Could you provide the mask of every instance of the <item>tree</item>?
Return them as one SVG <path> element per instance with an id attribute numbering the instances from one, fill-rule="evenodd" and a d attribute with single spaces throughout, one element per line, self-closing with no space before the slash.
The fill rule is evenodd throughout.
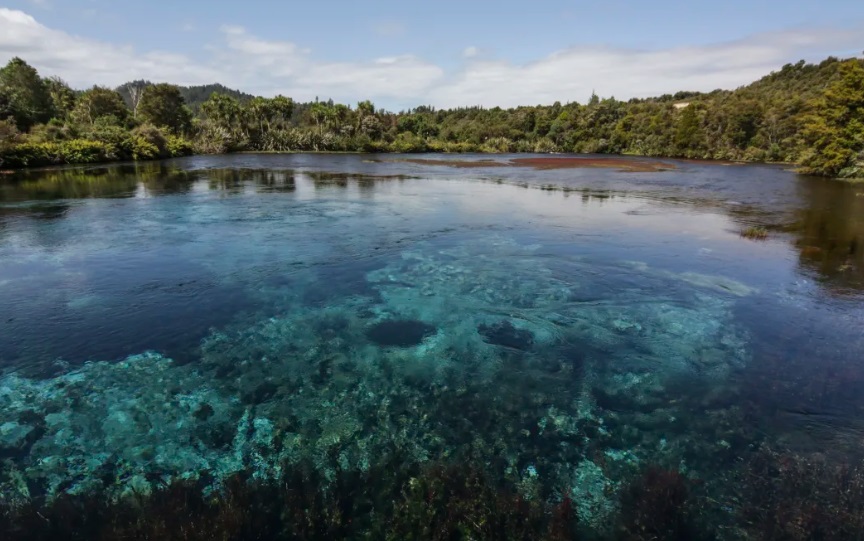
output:
<path id="1" fill-rule="evenodd" d="M 120 94 L 115 91 L 105 87 L 94 86 L 79 97 L 71 115 L 72 119 L 78 123 L 91 125 L 107 117 L 113 117 L 120 124 L 125 124 L 129 116 L 129 111 Z"/>
<path id="2" fill-rule="evenodd" d="M 839 77 L 827 87 L 822 96 L 813 102 L 813 113 L 807 117 L 804 129 L 804 136 L 811 149 L 802 161 L 806 171 L 823 175 L 851 177 L 864 175 L 864 67 L 856 60 L 849 60 L 840 66 Z"/>
<path id="3" fill-rule="evenodd" d="M 309 110 L 309 115 L 315 123 L 320 133 L 323 131 L 323 123 L 328 117 L 330 108 L 325 103 L 319 102 L 314 102 Z"/>
<path id="4" fill-rule="evenodd" d="M 201 106 L 201 112 L 205 118 L 222 127 L 231 128 L 239 124 L 242 111 L 241 104 L 236 98 L 218 93 L 213 93 Z"/>
<path id="5" fill-rule="evenodd" d="M 281 95 L 278 95 L 271 100 L 272 107 L 271 111 L 274 118 L 274 122 L 278 122 L 280 127 L 286 127 L 291 120 L 294 110 L 294 103 L 292 99 Z"/>
<path id="6" fill-rule="evenodd" d="M 675 144 L 678 152 L 686 156 L 690 157 L 694 156 L 694 152 L 700 148 L 702 141 L 702 133 L 699 116 L 697 111 L 695 105 L 691 104 L 684 107 L 678 120 L 675 135 Z"/>
<path id="7" fill-rule="evenodd" d="M 70 115 L 76 103 L 76 94 L 67 83 L 58 77 L 54 76 L 44 80 L 44 83 L 50 96 L 54 115 L 58 118 L 65 119 Z"/>
<path id="8" fill-rule="evenodd" d="M 223 152 L 244 149 L 248 143 L 248 136 L 244 109 L 238 99 L 230 96 L 214 92 L 207 100 L 202 103 L 200 109 L 204 119 L 199 125 L 199 141 L 208 152 Z"/>
<path id="9" fill-rule="evenodd" d="M 138 109 L 145 89 L 151 84 L 146 81 L 141 80 L 126 83 L 117 88 L 121 95 L 125 94 L 128 98 L 128 103 L 130 110 L 131 108 L 133 118 L 137 118 Z"/>
<path id="10" fill-rule="evenodd" d="M 144 90 L 138 108 L 138 115 L 143 122 L 152 124 L 158 127 L 164 127 L 176 134 L 180 134 L 186 132 L 190 129 L 192 116 L 191 112 L 186 106 L 178 86 L 163 83 L 150 86 Z"/>
<path id="11" fill-rule="evenodd" d="M 39 76 L 37 70 L 18 57 L 14 57 L 4 68 L 0 69 L 0 92 L 4 93 L 6 104 L 6 111 L 14 120 L 19 130 L 25 131 L 35 124 L 47 122 L 52 117 L 53 111 L 51 96 L 45 83 Z"/>

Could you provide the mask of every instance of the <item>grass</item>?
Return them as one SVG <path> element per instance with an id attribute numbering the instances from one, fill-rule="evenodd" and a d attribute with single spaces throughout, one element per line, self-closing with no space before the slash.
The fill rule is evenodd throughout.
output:
<path id="1" fill-rule="evenodd" d="M 769 237 L 769 233 L 767 229 L 761 226 L 752 226 L 743 230 L 740 234 L 741 237 L 751 240 L 765 240 Z"/>

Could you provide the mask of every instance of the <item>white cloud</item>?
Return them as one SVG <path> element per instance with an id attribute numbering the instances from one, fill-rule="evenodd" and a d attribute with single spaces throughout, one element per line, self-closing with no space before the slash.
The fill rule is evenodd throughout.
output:
<path id="1" fill-rule="evenodd" d="M 129 47 L 117 46 L 51 29 L 39 23 L 31 16 L 23 12 L 0 8 L 0 61 L 5 62 L 13 56 L 20 56 L 38 68 L 45 75 L 58 75 L 78 87 L 85 87 L 97 84 L 119 85 L 126 81 L 142 78 L 177 81 L 181 85 L 217 79 L 221 73 L 205 66 L 199 65 L 182 55 L 156 51 L 140 53 Z"/>
<path id="2" fill-rule="evenodd" d="M 476 57 L 479 53 L 480 52 L 478 48 L 474 46 L 469 46 L 463 50 L 462 55 L 465 58 L 471 58 Z"/>
<path id="3" fill-rule="evenodd" d="M 361 62 L 329 62 L 314 58 L 313 51 L 289 40 L 266 40 L 239 26 L 224 26 L 212 43 L 203 48 L 204 60 L 157 50 L 141 51 L 66 33 L 45 26 L 24 12 L 0 7 L 0 63 L 18 55 L 37 67 L 44 75 L 59 75 L 80 89 L 95 83 L 113 86 L 139 78 L 183 84 L 221 83 L 249 92 L 270 95 L 281 93 L 304 101 L 318 96 L 351 103 L 368 98 L 392 108 L 421 104 L 441 106 L 534 104 L 587 99 L 595 88 L 600 96 L 643 97 L 681 90 L 711 90 L 715 88 L 731 88 L 748 83 L 787 63 L 801 58 L 818 59 L 829 54 L 850 54 L 858 50 L 862 29 L 805 29 L 760 34 L 734 41 L 710 45 L 648 50 L 633 50 L 609 47 L 576 47 L 559 51 L 532 62 L 520 63 L 480 56 L 477 47 L 468 47 L 462 52 L 467 61 L 456 71 L 446 72 L 441 66 L 412 55 L 398 55 Z"/>
<path id="4" fill-rule="evenodd" d="M 507 61 L 474 60 L 445 84 L 431 90 L 432 102 L 442 107 L 475 104 L 508 106 L 586 100 L 594 89 L 600 96 L 613 96 L 623 99 L 654 96 L 679 90 L 695 90 L 708 91 L 718 88 L 734 88 L 751 82 L 789 62 L 804 58 L 816 60 L 838 51 L 850 54 L 857 49 L 863 29 L 852 30 L 828 29 L 807 29 L 759 34 L 743 39 L 712 45 L 650 50 L 635 50 L 605 47 L 576 47 L 556 52 L 540 60 L 523 64 L 515 64 Z"/>

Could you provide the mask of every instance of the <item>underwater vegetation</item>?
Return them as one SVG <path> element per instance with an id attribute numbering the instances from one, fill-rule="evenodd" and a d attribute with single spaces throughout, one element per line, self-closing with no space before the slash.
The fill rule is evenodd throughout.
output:
<path id="1" fill-rule="evenodd" d="M 611 168 L 623 172 L 656 172 L 676 169 L 675 165 L 670 162 L 653 161 L 642 159 L 625 158 L 619 156 L 605 157 L 569 157 L 561 158 L 545 157 L 517 158 L 504 161 L 491 159 L 479 159 L 465 160 L 443 159 L 411 158 L 402 161 L 419 165 L 436 166 L 443 166 L 461 168 L 517 167 L 531 168 L 537 170 L 591 168 Z"/>
<path id="2" fill-rule="evenodd" d="M 395 455 L 364 472 L 341 470 L 330 480 L 323 478 L 312 464 L 295 464 L 273 479 L 256 479 L 251 472 L 239 472 L 226 479 L 218 492 L 203 491 L 200 481 L 178 480 L 162 485 L 151 494 L 132 493 L 116 500 L 99 491 L 64 495 L 48 502 L 39 499 L 18 506 L 0 500 L 0 537 L 6 541 L 91 540 L 278 540 L 376 539 L 391 540 L 547 540 L 600 539 L 646 541 L 651 540 L 855 540 L 864 537 L 864 467 L 815 462 L 764 447 L 755 451 L 737 471 L 736 505 L 721 511 L 708 509 L 711 500 L 700 481 L 652 464 L 632 473 L 623 484 L 616 513 L 608 518 L 608 528 L 601 534 L 580 523 L 576 508 L 583 503 L 566 495 L 551 502 L 524 497 L 514 485 L 495 481 L 480 464 L 448 461 L 417 464 Z"/>
<path id="3" fill-rule="evenodd" d="M 674 302 L 640 302 L 637 291 L 610 291 L 606 301 L 583 303 L 591 284 L 561 282 L 529 255 L 536 249 L 501 238 L 431 250 L 422 244 L 366 274 L 367 287 L 324 304 L 303 302 L 305 291 L 291 287 L 281 290 L 284 312 L 270 318 L 246 320 L 211 333 L 202 341 L 198 361 L 179 363 L 156 353 L 136 355 L 119 362 L 92 362 L 38 379 L 13 372 L 0 377 L 0 493 L 13 531 L 35 506 L 45 518 L 73 505 L 91 508 L 93 528 L 108 528 L 106 538 L 160 535 L 183 521 L 193 521 L 176 535 L 241 539 L 232 505 L 250 509 L 267 502 L 267 516 L 280 516 L 273 529 L 299 539 L 348 537 L 388 526 L 396 529 L 369 538 L 422 539 L 568 539 L 574 530 L 606 539 L 619 534 L 618 517 L 631 517 L 633 536 L 682 531 L 685 521 L 667 508 L 637 512 L 683 498 L 684 475 L 656 476 L 629 490 L 627 481 L 662 457 L 664 472 L 686 467 L 686 479 L 707 476 L 744 446 L 739 413 L 721 400 L 707 401 L 697 381 L 714 384 L 748 360 L 741 333 L 729 319 L 730 291 L 746 293 L 744 288 L 714 288 L 712 280 L 672 275 L 641 266 L 627 268 L 656 280 L 706 284 L 691 296 Z M 302 479 L 304 510 L 321 514 L 313 518 L 284 517 L 297 490 L 276 496 L 260 495 L 299 483 Z M 178 494 L 208 520 L 199 522 L 175 513 L 184 506 L 153 507 Z M 163 527 L 145 518 L 173 512 Z M 220 520 L 228 534 L 211 531 Z M 493 257 L 507 265 L 486 264 Z M 687 387 L 673 387 L 683 377 Z"/>
<path id="4" fill-rule="evenodd" d="M 864 461 L 832 461 L 823 454 L 807 454 L 783 452 L 764 446 L 755 453 L 741 473 L 740 483 L 747 498 L 747 505 L 742 507 L 742 517 L 754 532 L 759 534 L 759 539 L 800 541 L 817 539 L 856 540 L 864 539 Z"/>

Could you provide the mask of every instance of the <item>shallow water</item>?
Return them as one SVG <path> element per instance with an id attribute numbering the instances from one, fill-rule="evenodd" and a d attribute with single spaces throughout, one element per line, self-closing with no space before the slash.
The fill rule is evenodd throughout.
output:
<path id="1" fill-rule="evenodd" d="M 668 162 L 677 169 L 646 174 L 600 169 L 457 168 L 405 162 L 403 157 L 343 155 L 237 155 L 101 168 L 48 170 L 5 176 L 0 184 L 0 369 L 0 489 L 7 502 L 98 490 L 117 495 L 208 472 L 205 490 L 218 490 L 220 480 L 242 470 L 260 479 L 276 477 L 286 464 L 311 463 L 326 481 L 345 471 L 368 471 L 395 452 L 407 462 L 474 460 L 530 500 L 575 501 L 581 525 L 602 532 L 618 508 L 617 492 L 626 478 L 647 464 L 659 464 L 708 483 L 721 514 L 734 511 L 735 495 L 723 482 L 736 463 L 761 444 L 845 460 L 859 452 L 864 404 L 864 255 L 864 187 L 795 175 L 778 167 Z M 764 242 L 745 239 L 739 233 L 749 226 L 766 226 L 771 234 Z"/>

